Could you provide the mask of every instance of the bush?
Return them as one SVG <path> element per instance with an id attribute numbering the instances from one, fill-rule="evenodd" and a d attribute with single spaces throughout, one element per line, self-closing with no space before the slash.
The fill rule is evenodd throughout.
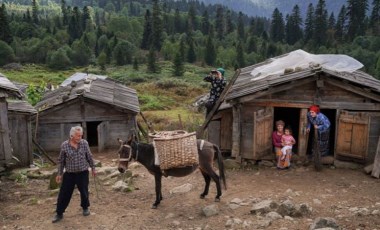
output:
<path id="1" fill-rule="evenodd" d="M 15 55 L 13 50 L 8 44 L 3 41 L 0 40 L 0 66 L 13 62 L 15 59 Z"/>
<path id="2" fill-rule="evenodd" d="M 68 68 L 71 64 L 71 62 L 66 52 L 63 48 L 61 48 L 56 51 L 51 53 L 48 58 L 48 62 L 47 63 L 50 68 L 58 70 L 63 70 Z"/>
<path id="3" fill-rule="evenodd" d="M 186 82 L 182 80 L 173 78 L 172 79 L 166 78 L 164 79 L 162 79 L 156 82 L 156 85 L 158 88 L 165 89 L 165 90 L 168 89 L 180 87 L 185 87 L 185 88 L 189 86 L 190 85 Z"/>

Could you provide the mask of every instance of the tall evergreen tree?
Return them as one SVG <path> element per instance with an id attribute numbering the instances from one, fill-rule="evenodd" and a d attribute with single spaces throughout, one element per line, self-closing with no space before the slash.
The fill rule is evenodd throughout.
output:
<path id="1" fill-rule="evenodd" d="M 357 36 L 359 36 L 364 35 L 366 27 L 365 22 L 366 12 L 368 8 L 368 0 L 347 0 L 347 7 L 348 25 L 348 29 L 347 34 L 349 39 L 352 40 Z"/>
<path id="2" fill-rule="evenodd" d="M 66 1 L 65 0 L 61 0 L 61 7 L 62 19 L 63 25 L 66 25 L 64 26 L 68 25 L 69 21 L 69 17 L 67 8 L 66 3 Z"/>
<path id="3" fill-rule="evenodd" d="M 257 42 L 254 36 L 249 36 L 247 43 L 247 53 L 257 52 L 257 44 L 256 44 Z"/>
<path id="4" fill-rule="evenodd" d="M 147 9 L 145 15 L 145 20 L 144 29 L 142 37 L 142 39 L 140 47 L 141 49 L 148 50 L 150 46 L 151 42 L 152 30 L 152 20 L 149 9 Z"/>
<path id="5" fill-rule="evenodd" d="M 240 40 L 245 41 L 245 32 L 243 18 L 243 13 L 241 12 L 239 12 L 238 19 L 237 33 L 239 41 Z"/>
<path id="6" fill-rule="evenodd" d="M 68 28 L 68 34 L 69 32 L 71 42 L 81 37 L 82 35 L 82 29 L 81 25 L 82 25 L 80 20 L 81 18 L 81 13 L 78 7 L 74 7 L 73 10 L 73 12 L 70 18 L 70 20 Z"/>
<path id="7" fill-rule="evenodd" d="M 205 53 L 205 62 L 206 64 L 211 66 L 215 64 L 216 58 L 216 51 L 215 46 L 213 40 L 213 35 L 211 34 L 209 34 L 207 38 Z M 212 29 L 212 28 L 213 27 L 209 28 Z"/>
<path id="8" fill-rule="evenodd" d="M 13 39 L 11 33 L 11 31 L 9 25 L 8 17 L 6 7 L 4 3 L 3 3 L 0 8 L 0 40 L 1 40 L 9 44 L 11 43 Z"/>
<path id="9" fill-rule="evenodd" d="M 310 39 L 314 38 L 313 37 L 314 31 L 314 7 L 312 3 L 311 2 L 308 6 L 307 13 L 305 21 L 304 40 L 306 44 Z"/>
<path id="10" fill-rule="evenodd" d="M 31 16 L 29 8 L 27 8 L 25 19 L 25 22 L 30 23 L 32 23 L 32 16 Z"/>
<path id="11" fill-rule="evenodd" d="M 155 50 L 152 45 L 152 47 L 149 50 L 148 56 L 148 60 L 147 67 L 148 72 L 153 73 L 157 73 L 158 71 L 158 69 L 156 61 L 156 55 Z"/>
<path id="12" fill-rule="evenodd" d="M 302 19 L 300 14 L 300 10 L 298 6 L 299 5 L 295 5 L 292 11 L 292 14 L 287 18 L 286 29 L 286 40 L 288 44 L 292 45 L 296 43 L 297 41 L 301 40 L 303 36 L 302 25 Z"/>
<path id="13" fill-rule="evenodd" d="M 282 13 L 277 9 L 279 8 L 275 8 L 275 10 L 273 11 L 271 23 L 270 32 L 270 36 L 273 42 L 280 42 L 284 40 L 285 34 L 285 27 L 283 18 Z"/>
<path id="14" fill-rule="evenodd" d="M 336 40 L 341 42 L 342 41 L 344 40 L 344 37 L 346 33 L 346 24 L 347 20 L 346 15 L 346 8 L 344 4 L 341 8 L 339 13 L 338 16 L 335 28 L 335 36 Z"/>
<path id="15" fill-rule="evenodd" d="M 191 31 L 190 31 L 186 34 L 188 35 L 187 38 L 188 47 L 187 54 L 187 61 L 190 63 L 194 63 L 196 60 L 196 56 L 194 44 L 194 39 Z"/>
<path id="16" fill-rule="evenodd" d="M 236 47 L 236 52 L 237 56 L 236 59 L 237 63 L 237 67 L 240 68 L 245 67 L 245 61 L 244 54 L 243 45 L 241 40 L 239 40 Z"/>
<path id="17" fill-rule="evenodd" d="M 182 60 L 180 52 L 177 52 L 174 59 L 173 66 L 173 75 L 176 76 L 183 76 L 184 71 L 184 67 L 183 60 Z"/>
<path id="18" fill-rule="evenodd" d="M 186 51 L 185 43 L 183 38 L 180 39 L 179 48 L 179 52 L 181 55 L 182 61 L 185 61 L 185 49 Z"/>
<path id="19" fill-rule="evenodd" d="M 90 9 L 86 6 L 84 6 L 83 9 L 83 11 L 81 19 L 82 27 L 84 31 L 85 29 L 86 31 L 88 23 L 90 26 L 92 22 L 91 17 L 89 10 Z"/>
<path id="20" fill-rule="evenodd" d="M 329 19 L 328 20 L 328 29 L 335 29 L 336 21 L 333 11 L 330 15 Z"/>
<path id="21" fill-rule="evenodd" d="M 313 38 L 317 46 L 318 45 L 324 45 L 327 39 L 327 33 L 326 35 L 328 24 L 327 19 L 328 21 L 328 13 L 327 13 L 325 0 L 319 0 L 315 10 L 314 19 L 314 34 Z"/>
<path id="22" fill-rule="evenodd" d="M 37 2 L 36 0 L 32 0 L 32 15 L 33 23 L 38 24 L 39 24 L 39 14 L 38 10 L 39 11 Z"/>
<path id="23" fill-rule="evenodd" d="M 372 30 L 373 35 L 378 36 L 380 36 L 380 0 L 373 0 L 372 7 L 372 11 L 370 17 L 370 21 L 369 23 Z"/>
<path id="24" fill-rule="evenodd" d="M 217 34 L 216 37 L 220 40 L 222 40 L 224 37 L 224 30 L 225 26 L 224 15 L 223 8 L 220 6 L 218 6 L 216 14 L 215 25 L 215 29 Z"/>
<path id="25" fill-rule="evenodd" d="M 231 15 L 231 11 L 229 9 L 226 13 L 226 34 L 229 34 L 233 32 L 235 28 L 234 29 L 234 25 L 232 21 Z"/>
<path id="26" fill-rule="evenodd" d="M 210 27 L 209 15 L 207 10 L 205 10 L 202 16 L 201 25 L 201 30 L 204 35 L 208 35 L 208 34 Z"/>
<path id="27" fill-rule="evenodd" d="M 176 8 L 174 16 L 174 29 L 175 33 L 181 33 L 183 31 L 182 27 L 182 23 L 180 22 L 182 22 L 179 9 L 177 8 Z"/>
<path id="28" fill-rule="evenodd" d="M 162 35 L 163 35 L 162 25 L 161 10 L 159 4 L 159 0 L 153 0 L 153 4 L 152 21 L 152 37 L 151 39 L 153 47 L 155 50 L 160 51 L 162 45 L 163 39 Z"/>
<path id="29" fill-rule="evenodd" d="M 187 16 L 187 30 L 189 30 L 194 31 L 196 27 L 195 22 L 196 24 L 196 14 L 194 6 L 194 4 L 189 3 L 190 5 Z"/>

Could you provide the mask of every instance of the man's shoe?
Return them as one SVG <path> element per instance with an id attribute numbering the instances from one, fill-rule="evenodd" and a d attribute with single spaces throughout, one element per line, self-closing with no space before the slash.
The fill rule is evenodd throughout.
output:
<path id="1" fill-rule="evenodd" d="M 56 223 L 63 219 L 63 215 L 61 214 L 62 215 L 56 214 L 58 215 L 55 215 L 52 221 L 52 223 Z"/>
<path id="2" fill-rule="evenodd" d="M 88 208 L 87 209 L 83 209 L 83 216 L 89 216 L 90 214 L 90 212 Z"/>

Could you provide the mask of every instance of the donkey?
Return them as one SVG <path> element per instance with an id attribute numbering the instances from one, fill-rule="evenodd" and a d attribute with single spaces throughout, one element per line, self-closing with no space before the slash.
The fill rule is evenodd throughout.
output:
<path id="1" fill-rule="evenodd" d="M 153 144 L 139 143 L 133 134 L 128 140 L 124 142 L 118 139 L 121 145 L 118 152 L 120 157 L 119 160 L 118 169 L 120 173 L 124 173 L 128 167 L 128 163 L 133 160 L 139 162 L 148 170 L 150 174 L 154 175 L 155 181 L 155 185 L 156 199 L 152 206 L 153 210 L 157 208 L 163 198 L 161 191 L 161 182 L 162 176 L 184 177 L 190 174 L 199 168 L 205 180 L 205 185 L 203 193 L 199 196 L 203 200 L 207 194 L 208 195 L 211 177 L 216 184 L 217 194 L 215 198 L 215 202 L 219 202 L 222 194 L 221 189 L 221 179 L 223 183 L 225 190 L 226 188 L 225 170 L 224 168 L 223 159 L 219 147 L 207 141 L 198 139 L 197 141 L 197 145 L 199 160 L 199 165 L 197 164 L 187 167 L 173 168 L 166 170 L 161 170 L 159 166 L 155 164 L 155 156 Z M 217 175 L 213 168 L 213 162 L 215 156 L 218 162 L 220 176 Z"/>

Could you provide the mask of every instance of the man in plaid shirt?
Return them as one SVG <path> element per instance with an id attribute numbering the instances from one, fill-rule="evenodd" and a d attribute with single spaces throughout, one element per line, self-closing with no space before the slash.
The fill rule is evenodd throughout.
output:
<path id="1" fill-rule="evenodd" d="M 94 163 L 88 142 L 82 138 L 83 130 L 80 126 L 71 127 L 70 134 L 70 139 L 63 142 L 58 160 L 59 164 L 58 170 L 58 174 L 56 178 L 57 183 L 62 183 L 58 197 L 57 202 L 56 214 L 52 222 L 55 223 L 61 220 L 66 209 L 71 199 L 75 185 L 76 185 L 80 193 L 81 199 L 81 206 L 83 209 L 83 215 L 87 216 L 91 214 L 88 208 L 90 206 L 89 199 L 88 184 L 89 186 L 89 172 L 88 168 L 91 167 L 93 176 L 96 175 Z"/>

